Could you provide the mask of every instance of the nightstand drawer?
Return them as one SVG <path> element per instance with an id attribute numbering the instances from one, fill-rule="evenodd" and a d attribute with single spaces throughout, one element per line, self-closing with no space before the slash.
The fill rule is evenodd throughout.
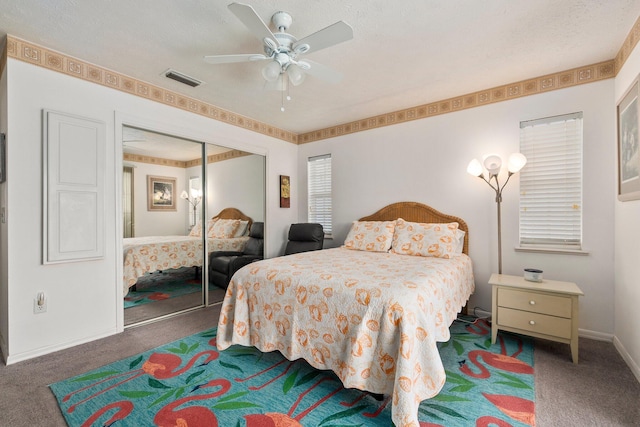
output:
<path id="1" fill-rule="evenodd" d="M 502 307 L 498 307 L 497 320 L 498 327 L 509 327 L 551 336 L 568 339 L 572 338 L 572 322 L 570 318 L 561 318 L 542 314 L 523 311 Z"/>
<path id="2" fill-rule="evenodd" d="M 559 317 L 567 318 L 571 318 L 572 314 L 572 303 L 570 297 L 533 292 L 521 290 L 516 290 L 508 288 L 498 288 L 497 302 L 499 307 L 504 307 L 536 313 L 546 314 Z"/>

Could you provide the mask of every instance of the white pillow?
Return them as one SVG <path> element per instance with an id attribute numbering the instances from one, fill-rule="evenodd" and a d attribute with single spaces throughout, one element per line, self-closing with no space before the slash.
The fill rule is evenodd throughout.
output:
<path id="1" fill-rule="evenodd" d="M 454 249 L 454 254 L 459 254 L 463 253 L 465 232 L 463 230 L 457 229 L 456 232 L 457 244 Z"/>
<path id="2" fill-rule="evenodd" d="M 386 252 L 390 249 L 394 232 L 395 225 L 396 221 L 354 221 L 344 243 L 344 247 L 350 249 L 377 252 Z"/>
<path id="3" fill-rule="evenodd" d="M 241 237 L 249 234 L 248 225 L 248 221 L 244 220 L 239 220 L 239 225 L 233 237 Z"/>
<path id="4" fill-rule="evenodd" d="M 459 225 L 457 222 L 447 223 L 422 223 L 408 222 L 399 217 L 396 223 L 391 252 L 398 254 L 430 257 L 449 258 L 455 256 L 455 251 L 459 243 L 459 239 L 456 233 Z"/>

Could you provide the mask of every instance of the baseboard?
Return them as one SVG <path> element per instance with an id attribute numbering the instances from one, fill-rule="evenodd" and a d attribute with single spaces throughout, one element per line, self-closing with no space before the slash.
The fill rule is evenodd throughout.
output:
<path id="1" fill-rule="evenodd" d="M 4 353 L 5 349 L 3 349 L 3 353 L 5 356 L 5 361 L 6 365 L 9 365 L 23 361 L 55 352 L 86 343 L 110 336 L 118 333 L 117 329 L 113 328 L 98 334 L 69 342 L 45 347 L 43 347 L 26 352 L 20 353 L 13 355 L 8 355 Z"/>
<path id="2" fill-rule="evenodd" d="M 602 341 L 612 342 L 614 338 L 613 334 L 604 333 L 591 330 L 579 329 L 578 332 L 579 337 L 582 337 Z"/>
<path id="3" fill-rule="evenodd" d="M 640 367 L 632 358 L 626 349 L 617 337 L 614 336 L 613 340 L 613 344 L 625 361 L 638 381 L 640 383 Z"/>

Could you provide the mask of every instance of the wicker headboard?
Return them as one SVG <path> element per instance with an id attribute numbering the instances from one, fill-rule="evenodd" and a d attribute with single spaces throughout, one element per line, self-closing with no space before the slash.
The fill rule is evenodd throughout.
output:
<path id="1" fill-rule="evenodd" d="M 407 221 L 413 222 L 430 223 L 440 223 L 459 222 L 459 229 L 465 232 L 463 252 L 468 255 L 468 238 L 469 234 L 466 222 L 460 218 L 442 213 L 431 207 L 417 202 L 397 202 L 384 207 L 373 214 L 359 219 L 362 221 L 392 221 L 401 218 Z"/>
<path id="2" fill-rule="evenodd" d="M 252 219 L 244 214 L 239 210 L 235 208 L 225 208 L 211 219 L 237 219 L 249 221 L 248 222 L 247 230 L 250 230 L 252 223 Z"/>

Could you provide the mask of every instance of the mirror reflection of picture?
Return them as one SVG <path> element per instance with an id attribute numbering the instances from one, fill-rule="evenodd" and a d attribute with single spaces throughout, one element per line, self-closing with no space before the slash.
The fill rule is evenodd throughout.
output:
<path id="1" fill-rule="evenodd" d="M 152 176 L 148 175 L 148 210 L 169 210 L 174 211 L 176 210 L 175 197 L 175 192 L 176 180 L 175 178 Z"/>
<path id="2" fill-rule="evenodd" d="M 290 208 L 290 180 L 289 176 L 280 175 L 280 208 Z"/>

